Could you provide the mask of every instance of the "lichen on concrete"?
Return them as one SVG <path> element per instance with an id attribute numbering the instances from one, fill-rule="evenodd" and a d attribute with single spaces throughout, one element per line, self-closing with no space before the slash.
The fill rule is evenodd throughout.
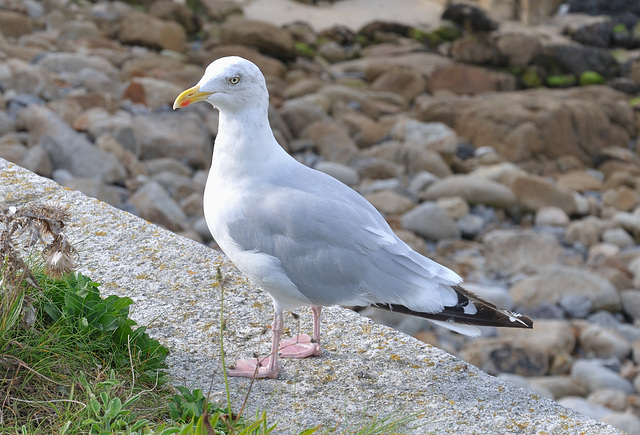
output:
<path id="1" fill-rule="evenodd" d="M 375 416 L 420 414 L 411 433 L 518 434 L 620 434 L 617 429 L 584 416 L 505 381 L 491 376 L 443 351 L 342 308 L 332 307 L 323 311 L 323 354 L 320 358 L 281 361 L 282 368 L 276 380 L 261 380 L 253 383 L 245 411 L 250 415 L 264 408 L 272 422 L 279 421 L 277 433 L 295 433 L 315 425 L 352 427 Z M 0 201 L 15 204 L 30 201 L 52 200 L 69 206 L 73 217 L 68 234 L 80 253 L 81 271 L 100 283 L 103 294 L 116 294 L 133 298 L 132 318 L 139 324 L 148 326 L 148 333 L 170 348 L 170 372 L 176 384 L 201 388 L 216 400 L 224 400 L 219 350 L 220 287 L 214 277 L 219 266 L 224 277 L 225 351 L 228 362 L 255 354 L 266 355 L 270 345 L 272 312 L 269 296 L 249 283 L 222 254 L 80 193 L 66 189 L 0 158 Z M 286 333 L 309 332 L 312 317 L 308 309 L 301 309 L 299 322 L 290 316 L 286 317 Z M 231 378 L 230 383 L 235 409 L 239 409 L 249 387 L 250 380 Z"/>

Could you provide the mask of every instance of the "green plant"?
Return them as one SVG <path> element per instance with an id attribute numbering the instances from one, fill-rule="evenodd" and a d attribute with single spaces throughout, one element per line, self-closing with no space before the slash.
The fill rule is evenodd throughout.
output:
<path id="1" fill-rule="evenodd" d="M 131 406 L 141 399 L 139 394 L 131 396 L 123 403 L 119 396 L 114 396 L 114 389 L 120 386 L 120 382 L 116 379 L 115 372 L 111 370 L 108 379 L 98 383 L 94 390 L 85 377 L 81 375 L 79 381 L 84 388 L 88 396 L 88 410 L 92 413 L 90 417 L 81 422 L 81 427 L 88 430 L 89 435 L 107 435 L 120 432 L 126 429 L 126 434 L 143 434 L 142 430 L 148 425 L 149 421 L 146 419 L 136 419 L 136 415 L 132 413 Z"/>
<path id="2" fill-rule="evenodd" d="M 594 71 L 585 71 L 580 74 L 578 81 L 580 86 L 584 86 L 598 84 L 604 84 L 605 80 L 602 75 Z"/>

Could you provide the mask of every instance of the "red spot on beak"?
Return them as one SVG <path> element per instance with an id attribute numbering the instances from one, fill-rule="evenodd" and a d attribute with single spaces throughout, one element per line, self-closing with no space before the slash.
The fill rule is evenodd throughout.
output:
<path id="1" fill-rule="evenodd" d="M 187 99 L 183 101 L 180 105 L 180 107 L 186 107 L 192 103 L 193 102 L 189 99 Z"/>

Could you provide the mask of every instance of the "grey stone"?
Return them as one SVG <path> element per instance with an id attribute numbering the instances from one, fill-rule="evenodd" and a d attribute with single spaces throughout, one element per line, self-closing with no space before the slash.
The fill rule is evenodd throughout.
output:
<path id="1" fill-rule="evenodd" d="M 27 150 L 21 161 L 21 166 L 26 168 L 39 175 L 47 177 L 51 177 L 53 169 L 53 165 L 48 153 L 41 145 L 35 145 Z"/>
<path id="2" fill-rule="evenodd" d="M 601 405 L 593 404 L 587 401 L 585 398 L 572 396 L 567 396 L 558 400 L 559 404 L 595 419 L 602 419 L 613 411 Z"/>
<path id="3" fill-rule="evenodd" d="M 145 219 L 163 226 L 168 229 L 174 231 L 181 231 L 185 229 L 185 223 L 187 216 L 177 203 L 171 197 L 157 182 L 151 181 L 145 184 L 136 191 L 127 201 L 136 208 L 140 216 Z"/>
<path id="4" fill-rule="evenodd" d="M 603 388 L 613 388 L 621 391 L 627 394 L 634 394 L 634 388 L 631 382 L 621 376 L 617 373 L 605 367 L 596 361 L 586 360 L 575 361 L 571 369 L 571 376 L 580 380 L 586 384 L 591 392 Z"/>
<path id="5" fill-rule="evenodd" d="M 330 118 L 326 112 L 329 108 L 329 100 L 326 101 L 326 109 L 317 104 L 317 100 L 322 97 L 317 96 L 312 98 L 307 97 L 303 97 L 286 101 L 280 109 L 279 114 L 284 120 L 294 136 L 299 137 L 307 126 L 317 121 L 328 121 Z"/>
<path id="6" fill-rule="evenodd" d="M 458 196 L 463 197 L 470 204 L 483 204 L 495 207 L 502 208 L 510 207 L 516 203 L 516 198 L 511 190 L 506 186 L 486 178 L 463 175 L 456 175 L 437 181 L 429 186 L 422 194 L 423 200 L 436 200 L 443 197 Z"/>
<path id="7" fill-rule="evenodd" d="M 588 356 L 594 356 L 597 358 L 608 358 L 615 357 L 622 361 L 630 354 L 631 348 L 629 342 L 619 333 L 616 330 L 602 327 L 598 325 L 590 325 L 582 331 L 579 337 L 579 343 L 581 348 L 585 351 Z"/>
<path id="8" fill-rule="evenodd" d="M 113 206 L 120 206 L 122 200 L 123 192 L 98 180 L 90 178 L 85 178 L 73 177 L 73 178 L 66 180 L 62 183 L 64 186 L 81 192 L 88 196 L 90 196 L 105 202 Z"/>
<path id="9" fill-rule="evenodd" d="M 624 312 L 630 316 L 635 320 L 640 320 L 640 290 L 636 290 L 632 289 L 621 292 L 622 308 Z"/>
<path id="10" fill-rule="evenodd" d="M 612 412 L 600 418 L 600 420 L 617 428 L 623 431 L 628 435 L 640 435 L 640 418 L 636 415 L 629 412 Z"/>
<path id="11" fill-rule="evenodd" d="M 540 226 L 558 226 L 562 227 L 568 225 L 570 221 L 569 217 L 565 211 L 557 207 L 544 207 L 536 211 L 535 220 L 535 225 Z"/>
<path id="12" fill-rule="evenodd" d="M 51 159 L 54 169 L 68 169 L 75 177 L 96 178 L 107 183 L 122 182 L 126 176 L 126 170 L 116 157 L 95 147 L 82 135 L 75 131 L 49 110 L 42 106 L 30 106 L 20 111 L 18 118 L 19 125 L 29 131 L 32 143 L 39 143 L 47 152 Z"/>
<path id="13" fill-rule="evenodd" d="M 417 195 L 420 192 L 425 189 L 430 185 L 437 181 L 440 178 L 429 172 L 425 171 L 421 171 L 414 175 L 411 179 L 409 185 L 409 189 Z"/>
<path id="14" fill-rule="evenodd" d="M 350 167 L 346 165 L 334 162 L 324 161 L 320 161 L 315 165 L 315 169 L 325 173 L 337 179 L 343 183 L 351 187 L 355 186 L 359 181 L 359 176 L 357 171 Z"/>
<path id="15" fill-rule="evenodd" d="M 627 405 L 627 394 L 619 390 L 611 388 L 603 388 L 591 392 L 587 398 L 590 403 L 602 405 L 615 411 L 623 411 Z"/>
<path id="16" fill-rule="evenodd" d="M 585 295 L 590 299 L 594 310 L 605 309 L 617 312 L 621 307 L 620 295 L 616 289 L 610 282 L 598 275 L 580 268 L 568 266 L 548 266 L 535 275 L 524 279 L 514 284 L 511 289 L 511 294 L 516 305 L 534 308 L 544 302 L 554 304 L 558 302 L 561 296 L 574 295 Z"/>
<path id="17" fill-rule="evenodd" d="M 528 378 L 528 381 L 533 384 L 544 388 L 552 392 L 555 401 L 562 397 L 569 396 L 578 396 L 582 397 L 588 394 L 587 386 L 581 381 L 568 375 L 556 375 L 554 376 L 548 376 Z"/>
<path id="18" fill-rule="evenodd" d="M 494 230 L 485 234 L 482 239 L 485 246 L 485 255 L 487 266 L 494 270 L 512 274 L 522 272 L 531 273 L 551 264 L 556 264 L 561 260 L 562 250 L 560 244 L 554 236 L 530 230 L 515 230 Z"/>
<path id="19" fill-rule="evenodd" d="M 601 237 L 603 242 L 611 243 L 620 247 L 621 248 L 627 248 L 634 245 L 635 241 L 627 231 L 622 228 L 611 228 L 603 230 Z"/>
<path id="20" fill-rule="evenodd" d="M 584 318 L 592 311 L 593 305 L 591 301 L 588 296 L 581 294 L 575 294 L 573 295 L 567 295 L 563 296 L 558 300 L 558 304 L 570 317 L 577 318 Z"/>
<path id="21" fill-rule="evenodd" d="M 460 237 L 460 233 L 455 223 L 442 208 L 435 203 L 431 202 L 426 202 L 421 204 L 401 216 L 402 227 L 430 240 L 437 240 Z"/>
<path id="22" fill-rule="evenodd" d="M 205 125 L 199 120 L 187 115 L 162 114 L 137 115 L 133 117 L 132 124 L 137 146 L 136 154 L 141 160 L 145 160 L 163 157 L 171 157 L 185 162 L 195 168 L 201 168 L 208 167 L 211 161 L 213 141 Z"/>

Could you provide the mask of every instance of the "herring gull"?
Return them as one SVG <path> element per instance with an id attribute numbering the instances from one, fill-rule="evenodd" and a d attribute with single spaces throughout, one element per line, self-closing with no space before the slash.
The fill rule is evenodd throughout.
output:
<path id="1" fill-rule="evenodd" d="M 479 329 L 473 325 L 532 328 L 530 319 L 491 304 L 461 287 L 461 277 L 451 270 L 415 252 L 395 234 L 380 213 L 358 193 L 330 176 L 301 164 L 287 153 L 275 139 L 268 120 L 269 98 L 264 76 L 256 65 L 244 58 L 232 56 L 218 59 L 209 65 L 199 83 L 177 96 L 173 109 L 186 107 L 195 102 L 206 101 L 219 110 L 219 127 L 204 195 L 204 211 L 206 222 L 217 244 L 242 273 L 272 296 L 275 313 L 272 328 L 273 337 L 270 355 L 263 359 L 240 360 L 228 374 L 241 377 L 275 378 L 278 372 L 278 357 L 301 358 L 321 355 L 320 336 L 321 307 L 334 305 L 373 306 L 427 318 L 444 327 L 466 335 L 479 335 Z M 313 317 L 313 336 L 303 335 L 281 341 L 284 323 L 282 311 L 295 309 L 302 306 L 311 306 Z"/>

